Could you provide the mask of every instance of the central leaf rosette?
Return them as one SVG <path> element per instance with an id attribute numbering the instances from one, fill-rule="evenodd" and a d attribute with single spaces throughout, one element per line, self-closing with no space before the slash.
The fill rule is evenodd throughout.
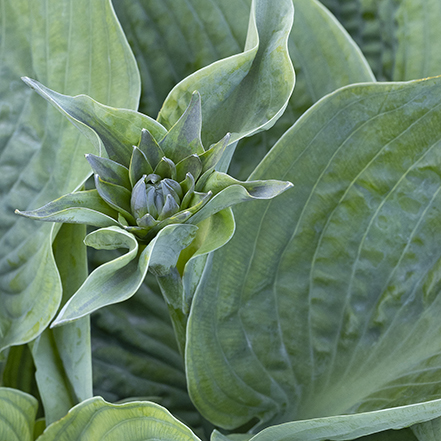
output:
<path id="1" fill-rule="evenodd" d="M 214 171 L 214 167 L 222 156 L 228 143 L 229 134 L 205 151 L 200 140 L 201 120 L 200 95 L 195 92 L 187 109 L 181 118 L 158 143 L 147 129 L 141 131 L 139 144 L 135 146 L 129 159 L 125 155 L 117 154 L 114 148 L 110 148 L 104 143 L 109 158 L 100 157 L 90 154 L 86 156 L 94 172 L 96 189 L 103 200 L 118 213 L 118 222 L 127 230 L 134 234 L 139 240 L 148 242 L 163 227 L 172 223 L 183 223 L 202 208 L 214 195 L 213 191 L 203 188 Z"/>

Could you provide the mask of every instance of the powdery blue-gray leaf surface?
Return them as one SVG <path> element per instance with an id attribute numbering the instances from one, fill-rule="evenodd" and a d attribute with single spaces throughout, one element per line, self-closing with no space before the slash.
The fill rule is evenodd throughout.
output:
<path id="1" fill-rule="evenodd" d="M 108 0 L 91 1 L 83 0 L 72 2 L 47 1 L 1 0 L 2 44 L 0 50 L 0 94 L 2 98 L 0 128 L 0 299 L 2 306 L 0 313 L 0 349 L 32 340 L 45 328 L 56 312 L 61 299 L 61 285 L 51 248 L 51 226 L 15 216 L 14 209 L 31 210 L 77 188 L 89 175 L 89 166 L 83 155 L 90 150 L 90 144 L 74 127 L 20 80 L 21 76 L 31 76 L 62 92 L 74 94 L 83 92 L 107 104 L 129 108 L 137 107 L 140 87 L 136 63 Z"/>
<path id="2" fill-rule="evenodd" d="M 190 395 L 203 415 L 220 427 L 235 428 L 253 420 L 260 425 L 392 407 L 438 398 L 441 393 L 438 381 L 441 366 L 439 271 L 441 254 L 434 238 L 441 233 L 441 182 L 438 165 L 441 159 L 441 78 L 404 83 L 357 85 L 341 89 L 320 101 L 286 133 L 249 179 L 291 179 L 295 187 L 269 203 L 257 202 L 234 209 L 237 225 L 236 234 L 224 248 L 215 253 L 194 298 L 189 322 L 186 358 Z"/>

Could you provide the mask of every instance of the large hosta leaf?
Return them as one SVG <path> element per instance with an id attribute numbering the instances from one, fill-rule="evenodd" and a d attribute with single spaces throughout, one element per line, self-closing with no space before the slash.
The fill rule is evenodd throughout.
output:
<path id="1" fill-rule="evenodd" d="M 139 76 L 135 62 L 108 0 L 81 0 L 73 2 L 45 1 L 1 0 L 2 42 L 0 52 L 0 95 L 2 99 L 0 129 L 0 304 L 0 348 L 29 341 L 41 333 L 54 315 L 61 299 L 61 285 L 51 248 L 51 225 L 18 218 L 13 209 L 30 210 L 78 187 L 88 175 L 90 168 L 83 155 L 90 150 L 89 143 L 74 127 L 25 85 L 19 78 L 26 75 L 36 78 L 54 89 L 67 93 L 86 93 L 106 104 L 129 108 L 136 108 L 139 94 Z"/>
<path id="2" fill-rule="evenodd" d="M 127 441 L 137 441 L 147 439 L 162 441 L 200 441 L 198 437 L 188 428 L 172 416 L 167 410 L 156 404 L 148 402 L 134 402 L 118 405 L 109 404 L 100 397 L 96 397 L 85 401 L 72 409 L 66 417 L 48 427 L 37 441 L 75 441 L 81 439 L 88 439 L 96 441 L 119 441 L 123 439 Z"/>
<path id="3" fill-rule="evenodd" d="M 37 412 L 38 403 L 36 399 L 30 395 L 15 389 L 5 388 L 0 388 L 0 439 L 11 441 L 33 441 L 35 417 Z"/>
<path id="4" fill-rule="evenodd" d="M 438 49 L 441 39 L 441 29 L 439 25 L 441 18 L 441 3 L 437 0 L 369 0 L 365 1 L 321 0 L 325 5 L 331 9 L 362 49 L 379 80 L 408 80 L 428 77 L 441 74 L 441 55 Z"/>
<path id="5" fill-rule="evenodd" d="M 252 203 L 235 209 L 237 229 L 232 241 L 215 254 L 195 295 L 190 315 L 186 358 L 190 395 L 199 409 L 211 422 L 232 429 L 254 419 L 264 424 L 392 407 L 440 397 L 441 346 L 439 317 L 441 306 L 439 271 L 441 253 L 434 237 L 441 233 L 441 182 L 438 165 L 441 159 L 441 77 L 429 80 L 406 83 L 359 85 L 345 88 L 321 100 L 283 137 L 250 178 L 255 179 L 271 178 L 290 179 L 296 186 L 270 203 Z"/>

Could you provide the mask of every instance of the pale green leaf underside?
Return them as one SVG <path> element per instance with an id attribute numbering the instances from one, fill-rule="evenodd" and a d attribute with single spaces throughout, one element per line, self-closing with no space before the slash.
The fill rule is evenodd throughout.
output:
<path id="1" fill-rule="evenodd" d="M 96 441 L 119 441 L 123 439 L 127 441 L 151 440 L 164 441 L 200 441 L 198 437 L 188 428 L 176 419 L 164 408 L 156 404 L 147 402 L 134 402 L 118 405 L 108 403 L 98 396 L 85 401 L 72 409 L 66 417 L 48 427 L 44 433 L 39 437 L 37 441 L 76 441 L 80 439 L 88 439 Z"/>
<path id="2" fill-rule="evenodd" d="M 358 85 L 345 88 L 321 100 L 281 139 L 250 179 L 291 179 L 295 188 L 271 201 L 240 205 L 235 209 L 236 233 L 227 245 L 215 253 L 210 271 L 206 271 L 194 299 L 190 315 L 186 359 L 190 394 L 200 411 L 214 423 L 232 429 L 256 417 L 266 424 L 391 407 L 437 398 L 441 395 L 438 379 L 441 368 L 441 342 L 438 316 L 441 312 L 439 269 L 441 253 L 434 237 L 441 233 L 441 181 L 438 166 L 441 156 L 441 78 L 407 83 Z"/>
<path id="3" fill-rule="evenodd" d="M 30 395 L 15 389 L 5 388 L 0 388 L 0 439 L 11 441 L 34 441 L 33 432 L 34 424 L 37 411 L 38 403 L 36 399 Z"/>
<path id="4" fill-rule="evenodd" d="M 0 68 L 1 72 L 0 93 L 3 105 L 0 135 L 0 283 L 0 349 L 32 340 L 45 328 L 56 312 L 61 298 L 61 286 L 51 249 L 51 225 L 20 218 L 14 214 L 14 209 L 31 210 L 76 189 L 90 174 L 90 168 L 83 155 L 90 150 L 90 144 L 74 127 L 20 80 L 20 76 L 31 76 L 61 92 L 74 94 L 85 93 L 106 104 L 129 108 L 136 108 L 140 91 L 139 76 L 134 59 L 108 0 L 67 2 L 49 1 L 2 0 L 0 4 L 2 36 L 0 51 Z"/>
<path id="5" fill-rule="evenodd" d="M 216 142 L 229 132 L 231 133 L 230 144 L 243 137 L 271 127 L 284 111 L 294 86 L 295 76 L 287 49 L 287 39 L 292 26 L 293 8 L 291 0 L 279 0 L 277 1 L 257 0 L 252 2 L 247 39 L 244 52 L 214 63 L 198 71 L 181 81 L 168 95 L 159 114 L 158 119 L 165 127 L 170 128 L 184 111 L 192 92 L 197 89 L 202 97 L 203 130 L 202 135 L 204 146 Z"/>

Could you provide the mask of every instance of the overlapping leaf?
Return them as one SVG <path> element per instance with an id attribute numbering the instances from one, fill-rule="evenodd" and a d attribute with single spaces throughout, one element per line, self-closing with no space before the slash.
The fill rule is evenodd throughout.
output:
<path id="1" fill-rule="evenodd" d="M 1 73 L 0 92 L 3 100 L 0 141 L 0 296 L 2 307 L 0 313 L 0 348 L 29 341 L 37 336 L 46 326 L 55 313 L 61 299 L 61 285 L 51 248 L 51 224 L 41 225 L 14 215 L 14 209 L 32 209 L 76 188 L 89 176 L 89 167 L 83 153 L 90 151 L 89 142 L 67 121 L 21 82 L 20 76 L 29 75 L 60 91 L 73 94 L 84 92 L 105 103 L 128 108 L 136 108 L 139 94 L 139 76 L 135 62 L 108 0 L 93 1 L 83 0 L 74 3 L 53 1 L 15 1 L 3 0 L 1 4 L 2 16 L 2 43 L 0 51 L 0 65 Z"/>
<path id="2" fill-rule="evenodd" d="M 270 203 L 255 203 L 235 209 L 237 231 L 232 240 L 215 254 L 195 295 L 190 316 L 186 359 L 190 394 L 202 414 L 220 427 L 233 428 L 255 419 L 265 425 L 279 422 L 386 408 L 438 398 L 441 392 L 437 378 L 441 370 L 439 271 L 441 254 L 434 238 L 441 233 L 441 182 L 438 166 L 441 156 L 441 107 L 441 78 L 405 83 L 362 85 L 345 88 L 321 100 L 283 137 L 250 178 L 290 178 L 296 187 Z"/>

